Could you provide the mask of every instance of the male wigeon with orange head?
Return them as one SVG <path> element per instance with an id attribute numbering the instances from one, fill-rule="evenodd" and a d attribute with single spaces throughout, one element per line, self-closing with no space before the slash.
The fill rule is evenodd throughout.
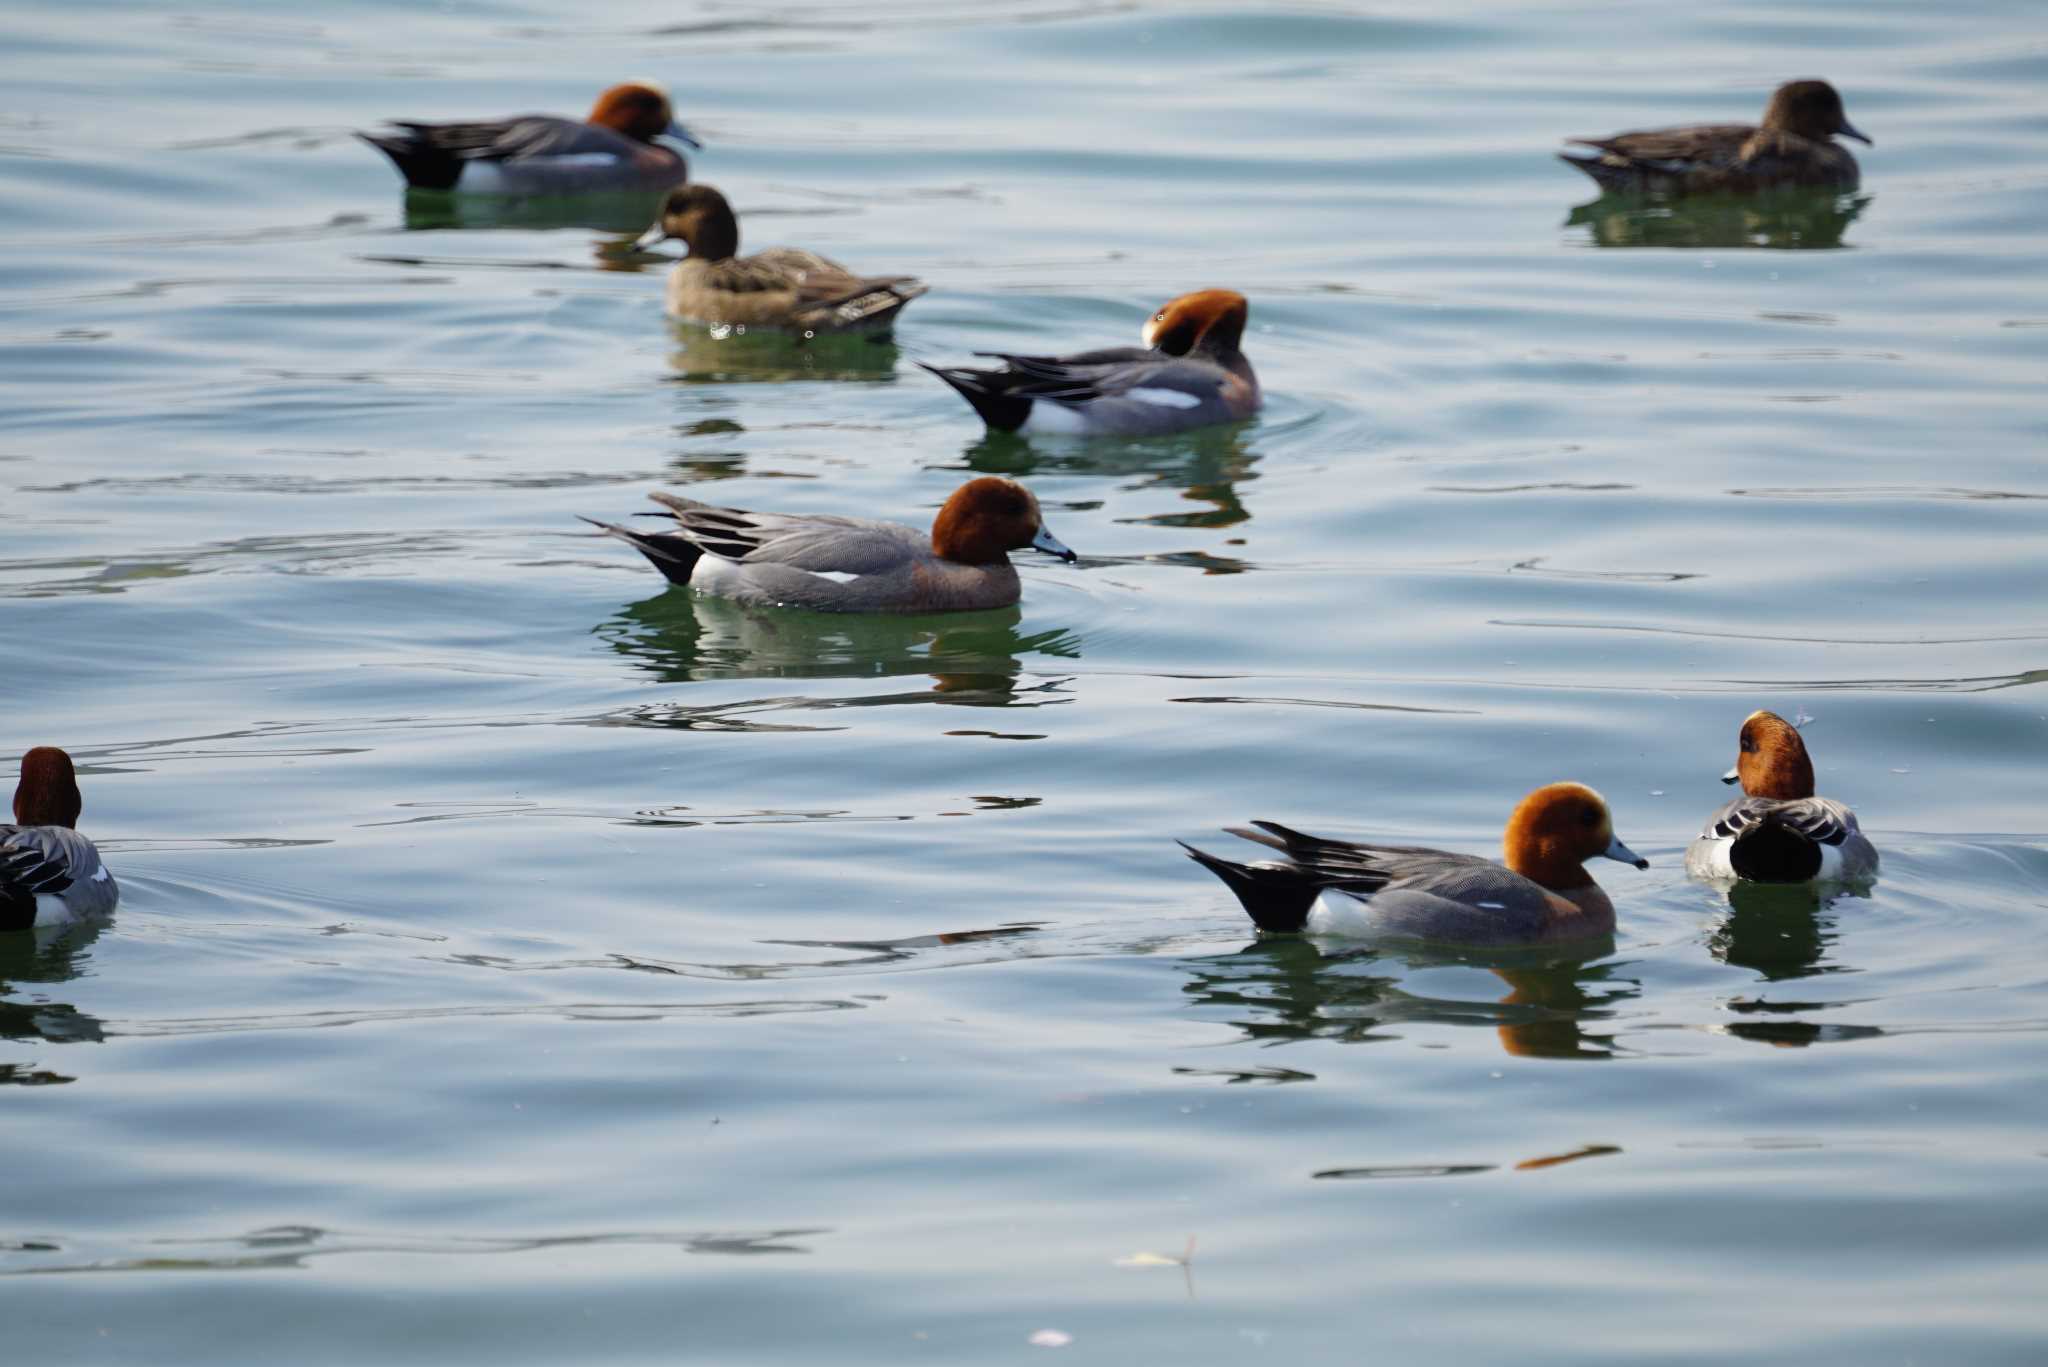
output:
<path id="1" fill-rule="evenodd" d="M 1744 795 L 1718 810 L 1687 849 L 1687 872 L 1702 879 L 1794 883 L 1816 880 L 1866 881 L 1877 873 L 1878 853 L 1861 832 L 1856 816 L 1844 803 L 1816 796 L 1813 765 L 1798 728 L 1775 713 L 1759 710 L 1745 719 L 1738 734 L 1738 763 L 1722 777 L 1725 783 L 1740 783 Z"/>
<path id="2" fill-rule="evenodd" d="M 389 156 L 411 188 L 467 193 L 538 196 L 661 191 L 687 180 L 687 165 L 681 153 L 656 141 L 668 137 L 695 149 L 700 145 L 676 120 L 667 91 L 655 82 L 639 81 L 616 85 L 602 92 L 585 121 L 546 114 L 467 122 L 433 123 L 393 120 L 394 131 L 356 134 Z"/>
<path id="3" fill-rule="evenodd" d="M 1017 603 L 1022 587 L 1007 552 L 1032 548 L 1071 562 L 1077 557 L 1046 528 L 1035 495 L 1007 477 L 980 477 L 960 486 L 943 504 L 928 533 L 899 523 L 829 515 L 759 513 L 711 505 L 657 491 L 649 496 L 669 509 L 677 526 L 671 530 L 647 532 L 585 518 L 608 534 L 631 543 L 672 582 L 745 603 L 843 612 L 930 613 L 1002 608 Z"/>
<path id="4" fill-rule="evenodd" d="M 1145 435 L 1177 432 L 1251 417 L 1263 402 L 1258 381 L 1240 346 L 1248 318 L 1248 301 L 1234 290 L 1208 289 L 1176 297 L 1156 311 L 1142 330 L 1144 348 L 1109 348 L 1060 356 L 978 353 L 1003 362 L 1002 369 L 921 365 L 955 388 L 992 430 L 1041 434 L 1090 435 Z"/>
<path id="5" fill-rule="evenodd" d="M 0 824 L 0 931 L 60 926 L 111 912 L 118 900 L 118 889 L 92 841 L 75 831 L 83 807 L 72 760 L 64 750 L 43 745 L 25 752 L 13 801 L 13 824 Z"/>
<path id="6" fill-rule="evenodd" d="M 1707 193 L 1745 194 L 1790 187 L 1856 190 L 1861 170 L 1851 152 L 1834 141 L 1837 134 L 1870 144 L 1872 140 L 1848 122 L 1840 93 L 1825 80 L 1805 79 L 1784 83 L 1775 91 L 1759 124 L 1694 125 L 1568 141 L 1594 149 L 1592 155 L 1559 154 L 1560 159 L 1591 177 L 1605 191 L 1681 195 Z"/>
<path id="7" fill-rule="evenodd" d="M 1583 865 L 1598 856 L 1645 868 L 1649 865 L 1617 838 L 1605 799 L 1584 784 L 1561 781 L 1525 795 L 1512 814 L 1503 836 L 1504 866 L 1476 856 L 1426 848 L 1362 843 L 1311 836 L 1268 821 L 1253 822 L 1257 830 L 1228 828 L 1231 833 L 1279 850 L 1285 858 L 1241 864 L 1181 844 L 1195 860 L 1222 878 L 1261 931 L 1340 937 L 1391 938 L 1498 947 L 1562 942 L 1611 934 L 1616 924 L 1613 904 Z"/>

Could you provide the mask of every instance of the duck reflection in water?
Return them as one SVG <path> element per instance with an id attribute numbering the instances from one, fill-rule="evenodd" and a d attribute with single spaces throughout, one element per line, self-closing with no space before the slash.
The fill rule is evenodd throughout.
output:
<path id="1" fill-rule="evenodd" d="M 0 1039 L 65 1044 L 102 1041 L 105 1037 L 103 1022 L 67 1003 L 50 1000 L 44 988 L 80 979 L 91 948 L 101 933 L 105 922 L 83 922 L 66 926 L 0 935 Z M 32 1056 L 0 1059 L 0 1085 L 49 1085 L 76 1080 L 53 1066 L 47 1058 Z"/>
<path id="2" fill-rule="evenodd" d="M 1616 976 L 1612 938 L 1573 946 L 1572 953 L 1522 951 L 1394 952 L 1319 944 L 1311 939 L 1261 939 L 1232 954 L 1188 962 L 1192 977 L 1183 989 L 1197 1004 L 1240 1012 L 1231 1021 L 1251 1042 L 1272 1043 L 1321 1038 L 1360 1043 L 1392 1041 L 1402 1025 L 1492 1026 L 1504 1051 L 1520 1057 L 1599 1060 L 1622 1052 L 1609 1032 L 1592 1027 L 1615 1016 L 1617 1004 L 1640 995 L 1639 984 Z M 1507 986 L 1506 996 L 1443 997 L 1413 992 L 1402 985 L 1407 974 L 1452 968 L 1481 969 Z"/>
<path id="3" fill-rule="evenodd" d="M 1025 660 L 1032 656 L 1078 659 L 1078 640 L 1067 630 L 1021 631 L 1022 611 L 1016 606 L 968 614 L 917 616 L 862 615 L 752 608 L 728 599 L 693 593 L 664 592 L 627 606 L 595 632 L 616 652 L 665 682 L 682 683 L 711 679 L 931 679 L 929 687 L 851 697 L 818 698 L 812 705 L 826 707 L 926 703 L 999 708 L 1031 708 L 1070 701 L 1061 676 L 1026 677 Z"/>
<path id="4" fill-rule="evenodd" d="M 1729 908 L 1709 932 L 1708 951 L 1721 963 L 1755 972 L 1767 984 L 1854 971 L 1847 965 L 1829 961 L 1838 937 L 1832 906 L 1842 897 L 1867 897 L 1866 893 L 1839 886 L 1825 890 L 1815 884 L 1776 884 L 1737 882 L 1723 889 Z M 1801 1018 L 1811 1013 L 1836 1009 L 1841 1002 L 1747 996 L 1727 1002 L 1727 1008 L 1741 1018 L 1720 1025 L 1721 1033 L 1778 1047 L 1797 1047 L 1875 1038 L 1885 1033 L 1882 1028 Z"/>
<path id="5" fill-rule="evenodd" d="M 1017 434 L 990 430 L 964 446 L 961 464 L 974 473 L 1025 479 L 1042 471 L 1141 480 L 1144 486 L 1179 492 L 1181 501 L 1191 506 L 1125 520 L 1134 525 L 1212 530 L 1229 529 L 1250 520 L 1251 514 L 1242 501 L 1238 485 L 1256 479 L 1260 431 L 1234 427 L 1213 427 L 1163 436 L 1036 445 Z M 1213 574 L 1239 573 L 1250 567 L 1245 560 L 1201 551 L 1151 556 L 1147 559 L 1184 562 Z"/>
<path id="6" fill-rule="evenodd" d="M 900 353 L 890 334 L 826 333 L 810 339 L 771 330 L 714 330 L 679 320 L 666 321 L 672 345 L 667 358 L 673 381 L 684 384 L 767 383 L 810 380 L 896 383 Z"/>
<path id="7" fill-rule="evenodd" d="M 410 232 L 458 230 L 532 230 L 587 229 L 605 235 L 592 242 L 598 270 L 637 269 L 620 264 L 621 246 L 629 246 L 661 200 L 661 191 L 623 191 L 580 196 L 540 196 L 496 197 L 451 195 L 443 191 L 408 189 L 403 202 L 404 227 Z M 534 268 L 553 270 L 562 264 L 556 257 L 550 257 L 533 262 Z"/>
<path id="8" fill-rule="evenodd" d="M 1573 208 L 1566 225 L 1586 227 L 1593 246 L 1613 248 L 1828 249 L 1844 247 L 1844 235 L 1872 197 L 1832 190 L 1786 189 L 1755 195 L 1713 195 L 1666 201 L 1630 195 L 1606 195 Z"/>

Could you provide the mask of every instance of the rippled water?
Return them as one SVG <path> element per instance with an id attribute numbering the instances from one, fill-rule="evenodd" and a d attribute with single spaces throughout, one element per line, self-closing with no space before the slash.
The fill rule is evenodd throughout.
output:
<path id="1" fill-rule="evenodd" d="M 0 100 L 0 753 L 63 743 L 85 769 L 86 818 L 126 889 L 108 927 L 1 947 L 0 1120 L 9 1158 L 0 1257 L 13 1351 L 49 1361 L 1012 1361 L 1049 1342 L 1086 1361 L 2032 1362 L 2043 1345 L 2048 683 L 2048 401 L 2048 35 L 2036 6 L 1373 7 L 1245 8 L 1089 4 L 534 8 L 57 6 L 12 7 Z M 580 108 L 605 83 L 644 72 L 667 78 L 754 245 L 790 242 L 932 282 L 889 347 L 714 343 L 664 325 L 658 266 L 618 252 L 638 208 L 405 203 L 383 161 L 346 134 L 379 119 Z M 1230 896 L 1171 844 L 1253 816 L 1487 851 L 1521 791 L 1566 775 L 1602 788 L 1650 872 L 1608 866 L 1621 932 L 1580 959 L 1489 960 L 1253 942 Z M 625 516 L 656 486 L 743 505 L 923 518 L 971 470 L 1027 478 L 1081 564 L 1028 563 L 1021 609 L 963 618 L 855 622 L 692 601 L 572 515 Z M 991 438 L 911 360 L 1125 341 L 1165 296 L 1208 284 L 1246 291 L 1268 412 L 1244 429 L 1097 445 Z M 1655 211 L 1607 200 L 1549 155 L 1562 136 L 1755 113 L 1779 78 L 1828 75 L 1875 143 L 1858 195 Z M 1724 896 L 1684 879 L 1681 847 L 1716 804 L 1743 714 L 1806 715 L 1824 790 L 1855 803 L 1886 861 L 1868 897 Z"/>

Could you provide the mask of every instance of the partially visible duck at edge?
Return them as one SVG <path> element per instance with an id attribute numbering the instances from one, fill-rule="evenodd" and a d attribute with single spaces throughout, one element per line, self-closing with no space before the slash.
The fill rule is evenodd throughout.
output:
<path id="1" fill-rule="evenodd" d="M 1143 328 L 1143 348 L 1108 348 L 1061 356 L 977 353 L 1003 362 L 1003 369 L 923 366 L 957 390 L 991 429 L 1031 434 L 1140 435 L 1169 433 L 1250 418 L 1263 402 L 1258 382 L 1240 347 L 1249 314 L 1245 296 L 1226 289 L 1209 289 L 1179 296 L 1159 309 Z"/>
<path id="2" fill-rule="evenodd" d="M 1861 832 L 1855 814 L 1842 802 L 1815 796 L 1814 769 L 1800 733 L 1788 720 L 1762 709 L 1746 718 L 1740 729 L 1738 763 L 1722 777 L 1725 783 L 1740 783 L 1744 795 L 1718 810 L 1687 849 L 1686 867 L 1693 877 L 1779 883 L 1801 883 L 1814 880 L 1866 881 L 1878 872 L 1878 852 Z"/>
<path id="3" fill-rule="evenodd" d="M 671 582 L 745 603 L 845 612 L 922 613 L 981 610 L 1011 606 L 1020 599 L 1020 580 L 1006 552 L 1030 548 L 1072 562 L 1077 557 L 1046 528 L 1035 495 L 1010 478 L 980 477 L 960 486 L 942 506 L 928 533 L 902 524 L 841 516 L 762 513 L 719 507 L 661 492 L 649 495 L 673 514 L 675 529 L 649 532 L 584 518 L 641 551 Z"/>
<path id="4" fill-rule="evenodd" d="M 1848 122 L 1840 94 L 1825 80 L 1801 79 L 1781 85 L 1772 96 L 1760 124 L 1697 125 L 1619 134 L 1611 137 L 1568 139 L 1571 143 L 1596 149 L 1593 155 L 1558 154 L 1561 160 L 1587 174 L 1606 191 L 1683 195 L 1701 193 L 1750 193 L 1787 186 L 1855 190 L 1861 179 L 1858 164 L 1848 150 L 1833 140 L 1837 134 L 1871 144 L 1872 140 Z"/>
<path id="5" fill-rule="evenodd" d="M 889 330 L 901 309 L 928 289 L 913 276 L 858 276 L 838 263 L 806 250 L 777 247 L 745 257 L 738 256 L 739 234 L 736 216 L 718 190 L 700 183 L 670 192 L 656 221 L 633 245 L 642 251 L 671 238 L 685 244 L 688 255 L 673 268 L 667 283 L 667 311 L 674 316 L 713 326 L 764 327 L 808 334 L 854 331 L 879 333 Z"/>
<path id="6" fill-rule="evenodd" d="M 118 900 L 118 888 L 92 841 L 75 831 L 82 804 L 72 760 L 64 750 L 48 746 L 32 748 L 23 756 L 19 781 L 13 799 L 13 824 L 0 824 L 0 930 L 21 930 L 65 925 L 110 913 Z"/>
<path id="7" fill-rule="evenodd" d="M 1481 857 L 1427 848 L 1360 843 L 1308 835 L 1271 822 L 1253 822 L 1257 829 L 1227 828 L 1230 833 L 1278 849 L 1285 859 L 1237 864 L 1180 842 L 1189 855 L 1224 881 L 1261 931 L 1319 936 L 1386 937 L 1497 947 L 1549 944 L 1611 934 L 1616 924 L 1612 902 L 1583 866 L 1586 860 L 1601 856 L 1647 869 L 1648 864 L 1617 838 L 1605 799 L 1586 785 L 1563 781 L 1534 790 L 1518 803 L 1503 834 L 1504 867 Z"/>
<path id="8" fill-rule="evenodd" d="M 669 137 L 694 149 L 701 145 L 676 120 L 667 91 L 653 82 L 628 82 L 603 91 L 585 121 L 550 115 L 529 115 L 471 122 L 435 123 L 388 120 L 395 131 L 358 132 L 356 136 L 387 154 L 412 188 L 466 193 L 540 196 L 660 191 L 687 180 L 687 163 L 680 153 L 655 141 Z"/>

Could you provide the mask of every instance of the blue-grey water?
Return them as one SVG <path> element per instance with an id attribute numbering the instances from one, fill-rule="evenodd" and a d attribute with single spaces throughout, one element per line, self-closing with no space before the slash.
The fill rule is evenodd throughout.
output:
<path id="1" fill-rule="evenodd" d="M 2048 1351 L 2048 813 L 2048 20 L 2033 3 L 1592 5 L 762 4 L 84 5 L 18 0 L 0 22 L 0 750 L 66 745 L 125 899 L 105 927 L 0 945 L 1 1289 L 9 1360 L 106 1363 L 1013 1362 L 1050 1352 L 1089 1362 L 2038 1363 Z M 348 135 L 379 120 L 582 109 L 606 83 L 665 78 L 754 246 L 788 243 L 931 282 L 889 346 L 793 348 L 675 331 L 662 319 L 660 264 L 618 251 L 642 209 L 407 203 L 384 160 Z M 1599 786 L 1650 871 L 1601 864 L 1621 930 L 1584 956 L 1523 962 L 1255 941 L 1227 892 L 1172 845 L 1252 817 L 1486 852 L 1527 788 L 1566 776 Z M 658 486 L 732 504 L 923 519 L 972 471 L 1025 478 L 1080 564 L 1028 561 L 1020 609 L 951 619 L 842 620 L 697 602 L 573 516 L 624 517 Z M 1240 288 L 1269 409 L 1247 427 L 1127 443 L 994 440 L 915 361 L 1121 342 L 1170 294 Z M 1565 136 L 1755 115 L 1779 79 L 1827 75 L 1875 142 L 1857 195 L 1668 210 L 1604 201 L 1550 153 Z M 1727 895 L 1686 881 L 1681 860 L 1754 707 L 1804 717 L 1824 791 L 1855 804 L 1885 859 L 1868 896 Z"/>

